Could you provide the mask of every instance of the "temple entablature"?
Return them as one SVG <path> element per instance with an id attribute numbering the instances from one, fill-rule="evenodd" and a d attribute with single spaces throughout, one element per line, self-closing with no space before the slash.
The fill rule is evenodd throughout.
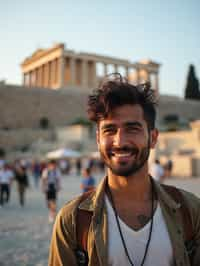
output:
<path id="1" fill-rule="evenodd" d="M 64 44 L 60 43 L 49 49 L 38 49 L 29 57 L 24 60 L 21 65 L 23 76 L 23 85 L 31 87 L 42 87 L 56 89 L 71 87 L 78 87 L 88 89 L 97 87 L 99 80 L 110 73 L 119 72 L 131 82 L 136 84 L 150 81 L 153 89 L 155 89 L 158 94 L 159 90 L 159 70 L 160 64 L 154 62 L 150 60 L 145 60 L 137 62 L 131 62 L 127 60 L 119 58 L 83 52 L 77 53 L 73 50 L 66 49 Z"/>

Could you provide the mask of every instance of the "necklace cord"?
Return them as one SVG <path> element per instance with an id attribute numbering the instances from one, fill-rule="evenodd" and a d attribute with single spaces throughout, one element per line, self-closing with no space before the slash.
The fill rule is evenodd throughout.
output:
<path id="1" fill-rule="evenodd" d="M 126 245 L 125 241 L 121 228 L 118 215 L 117 212 L 116 207 L 114 203 L 113 197 L 110 189 L 107 183 L 107 191 L 110 197 L 111 203 L 112 204 L 115 216 L 118 228 L 125 253 L 131 266 L 134 266 L 134 264 L 130 257 L 127 246 Z M 151 211 L 151 222 L 148 239 L 146 245 L 144 255 L 141 264 L 141 266 L 143 266 L 147 255 L 151 239 L 153 228 L 153 217 L 154 197 L 154 188 L 152 179 L 150 179 L 151 181 L 152 198 Z"/>

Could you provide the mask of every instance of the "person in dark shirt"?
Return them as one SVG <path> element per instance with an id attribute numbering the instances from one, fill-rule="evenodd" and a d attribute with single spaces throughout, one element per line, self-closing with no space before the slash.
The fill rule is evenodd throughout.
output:
<path id="1" fill-rule="evenodd" d="M 24 206 L 25 202 L 25 195 L 26 189 L 28 186 L 28 177 L 26 173 L 26 168 L 22 166 L 18 165 L 15 170 L 15 178 L 17 182 L 19 197 L 19 201 L 21 206 Z"/>

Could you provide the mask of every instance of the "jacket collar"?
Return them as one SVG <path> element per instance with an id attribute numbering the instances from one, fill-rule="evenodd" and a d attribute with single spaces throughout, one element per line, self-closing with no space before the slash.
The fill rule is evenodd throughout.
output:
<path id="1" fill-rule="evenodd" d="M 86 199 L 79 205 L 79 209 L 85 210 L 87 211 L 91 211 L 93 212 L 99 206 L 101 206 L 101 202 L 102 203 L 105 191 L 105 188 L 107 180 L 107 176 L 105 176 L 100 183 L 96 189 L 89 195 L 87 199 Z"/>
<path id="2" fill-rule="evenodd" d="M 167 193 L 163 186 L 158 182 L 156 181 L 152 178 L 153 179 L 153 183 L 158 197 L 158 200 L 162 202 L 166 205 L 171 209 L 179 209 L 181 207 L 181 203 L 177 203 L 170 195 L 171 194 Z"/>
<path id="3" fill-rule="evenodd" d="M 105 176 L 100 183 L 97 188 L 97 189 L 92 192 L 88 197 L 88 198 L 83 201 L 79 206 L 80 209 L 93 212 L 99 206 L 101 206 L 103 199 L 105 191 L 106 181 L 107 183 L 107 177 Z M 161 201 L 171 209 L 178 209 L 181 207 L 181 203 L 177 203 L 165 190 L 161 184 L 156 181 L 152 178 L 153 180 L 154 187 L 156 191 L 158 198 L 159 201 Z"/>

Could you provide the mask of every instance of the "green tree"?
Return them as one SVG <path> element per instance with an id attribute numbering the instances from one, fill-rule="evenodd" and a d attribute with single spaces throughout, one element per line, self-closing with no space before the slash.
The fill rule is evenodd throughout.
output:
<path id="1" fill-rule="evenodd" d="M 191 99 L 200 100 L 200 99 L 199 82 L 197 78 L 195 73 L 195 69 L 194 65 L 190 65 L 189 68 L 185 90 L 185 99 Z"/>

